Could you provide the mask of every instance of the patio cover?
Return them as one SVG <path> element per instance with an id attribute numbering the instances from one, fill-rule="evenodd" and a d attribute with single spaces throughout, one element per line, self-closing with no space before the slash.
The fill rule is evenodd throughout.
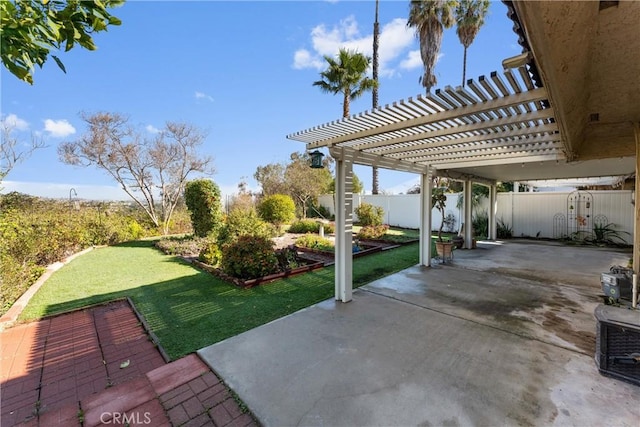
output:
<path id="1" fill-rule="evenodd" d="M 545 89 L 535 86 L 526 68 L 521 66 L 514 69 L 506 69 L 502 76 L 493 71 L 488 79 L 482 75 L 477 81 L 469 80 L 466 87 L 446 88 L 427 95 L 401 101 L 373 110 L 292 134 L 288 138 L 306 143 L 309 150 L 327 148 L 336 161 L 336 298 L 345 301 L 351 300 L 352 182 L 352 164 L 359 164 L 421 174 L 421 229 L 420 260 L 423 265 L 431 265 L 431 177 L 435 174 L 465 181 L 465 200 L 471 200 L 471 181 L 490 185 L 490 203 L 495 206 L 497 172 L 507 165 L 517 165 L 511 169 L 519 172 L 528 164 L 527 174 L 537 177 L 543 163 L 550 172 L 561 162 L 565 161 L 564 148 Z M 490 237 L 495 238 L 495 209 L 489 209 Z M 471 224 L 471 205 L 465 207 L 465 223 Z M 466 227 L 465 244 L 470 247 L 472 239 L 470 227 Z"/>
<path id="2" fill-rule="evenodd" d="M 495 217 L 496 183 L 502 181 L 610 176 L 623 170 L 628 174 L 635 169 L 635 158 L 599 159 L 595 161 L 567 163 L 566 149 L 550 105 L 546 88 L 535 85 L 525 65 L 501 73 L 492 72 L 489 77 L 468 80 L 466 87 L 438 89 L 434 94 L 421 95 L 292 134 L 286 138 L 306 143 L 307 150 L 327 148 L 336 162 L 336 298 L 346 302 L 351 299 L 352 277 L 352 164 L 358 164 L 421 174 L 420 263 L 428 267 L 431 262 L 431 176 L 442 176 L 465 181 L 465 200 L 471 200 L 471 182 L 478 182 L 490 186 L 490 205 L 495 208 L 489 210 L 490 239 L 496 237 Z M 465 244 L 470 247 L 472 239 L 470 227 L 466 227 Z M 471 223 L 471 210 L 469 205 L 464 208 L 466 224 Z"/>
<path id="3" fill-rule="evenodd" d="M 292 134 L 287 138 L 307 143 L 307 149 L 327 148 L 336 160 L 336 266 L 336 297 L 347 302 L 350 298 L 351 276 L 351 168 L 354 163 L 422 174 L 420 263 L 429 265 L 431 175 L 444 176 L 465 181 L 465 200 L 469 200 L 472 180 L 491 186 L 490 205 L 495 206 L 495 181 L 518 181 L 636 175 L 636 200 L 640 199 L 638 180 L 640 140 L 640 63 L 638 56 L 640 41 L 636 34 L 640 17 L 640 2 L 590 2 L 586 1 L 528 2 L 505 2 L 522 46 L 526 65 L 469 81 L 466 88 L 446 87 L 432 95 L 420 96 Z M 634 233 L 634 265 L 640 265 L 640 234 Z M 495 238 L 494 209 L 489 210 L 491 234 Z M 636 228 L 640 226 L 640 204 L 636 204 Z M 471 223 L 471 209 L 465 207 L 465 223 Z M 505 68 L 515 61 L 505 60 Z"/>

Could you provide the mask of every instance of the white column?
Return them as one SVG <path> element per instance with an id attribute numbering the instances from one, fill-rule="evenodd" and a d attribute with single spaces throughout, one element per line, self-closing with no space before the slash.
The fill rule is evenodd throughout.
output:
<path id="1" fill-rule="evenodd" d="M 426 266 L 430 266 L 431 259 L 433 255 L 431 252 L 431 242 L 432 220 L 431 216 L 432 210 L 431 202 L 432 192 L 431 172 L 421 174 L 420 201 L 420 264 Z"/>
<path id="2" fill-rule="evenodd" d="M 497 217 L 496 219 L 497 211 L 497 185 L 494 183 L 489 187 L 490 191 L 490 195 L 489 218 L 489 234 L 488 238 L 491 240 L 497 240 Z"/>
<path id="3" fill-rule="evenodd" d="M 634 208 L 633 253 L 633 270 L 635 274 L 640 274 L 640 122 L 634 124 L 635 143 L 636 153 L 635 180 L 634 198 L 635 202 Z"/>
<path id="4" fill-rule="evenodd" d="M 352 279 L 352 237 L 353 207 L 352 180 L 353 176 L 352 167 L 353 162 L 343 159 L 336 159 L 336 206 L 335 259 L 335 299 L 346 303 L 352 300 L 352 290 L 353 286 Z"/>
<path id="5" fill-rule="evenodd" d="M 473 245 L 472 244 L 473 235 L 472 230 L 472 182 L 468 179 L 464 181 L 464 199 L 463 208 L 464 214 L 465 228 L 464 245 L 466 249 L 472 249 Z"/>

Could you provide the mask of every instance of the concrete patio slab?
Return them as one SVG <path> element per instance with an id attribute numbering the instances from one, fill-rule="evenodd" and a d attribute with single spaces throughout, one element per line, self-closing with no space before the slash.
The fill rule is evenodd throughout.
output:
<path id="1" fill-rule="evenodd" d="M 344 304 L 329 300 L 199 351 L 199 355 L 212 367 L 252 410 L 264 425 L 282 426 L 465 425 L 599 425 L 636 426 L 640 417 L 640 389 L 633 385 L 600 375 L 594 363 L 595 325 L 591 308 L 597 306 L 599 273 L 585 285 L 582 280 L 560 282 L 521 274 L 508 275 L 505 271 L 471 270 L 461 254 L 457 254 L 453 265 L 426 269 L 415 267 L 372 283 L 354 292 L 354 302 Z M 614 252 L 598 256 L 607 269 Z M 553 252 L 540 251 L 543 257 L 553 257 Z"/>

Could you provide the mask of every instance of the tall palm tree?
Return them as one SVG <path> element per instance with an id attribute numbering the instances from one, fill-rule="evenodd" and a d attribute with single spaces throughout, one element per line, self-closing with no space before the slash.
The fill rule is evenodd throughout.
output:
<path id="1" fill-rule="evenodd" d="M 432 87 L 436 85 L 437 79 L 434 73 L 435 65 L 437 61 L 441 46 L 443 32 L 445 28 L 449 28 L 455 23 L 453 11 L 458 2 L 454 0 L 412 0 L 410 3 L 410 8 L 407 26 L 414 28 L 419 39 L 421 56 L 424 66 L 424 75 L 419 79 L 428 94 Z"/>
<path id="2" fill-rule="evenodd" d="M 472 44 L 479 30 L 484 23 L 484 19 L 489 9 L 489 0 L 460 0 L 455 10 L 455 16 L 457 27 L 456 31 L 460 41 L 464 48 L 463 70 L 462 79 L 462 86 L 465 87 L 466 74 L 467 52 L 468 47 Z"/>
<path id="3" fill-rule="evenodd" d="M 379 0 L 376 0 L 375 5 L 375 18 L 373 28 L 373 56 L 372 75 L 373 79 L 376 83 L 372 91 L 372 108 L 374 109 L 378 108 L 378 78 L 379 48 L 379 24 L 378 20 Z M 379 192 L 379 172 L 377 166 L 372 166 L 372 194 L 377 195 Z"/>
<path id="4" fill-rule="evenodd" d="M 313 83 L 313 86 L 318 86 L 322 91 L 335 94 L 343 93 L 343 117 L 348 117 L 350 114 L 350 101 L 356 99 L 369 90 L 373 89 L 377 85 L 376 81 L 366 76 L 366 74 L 371 62 L 371 58 L 357 52 L 352 52 L 344 48 L 339 51 L 337 59 L 329 56 L 323 56 L 328 64 L 328 68 L 324 71 L 320 73 L 322 79 Z"/>

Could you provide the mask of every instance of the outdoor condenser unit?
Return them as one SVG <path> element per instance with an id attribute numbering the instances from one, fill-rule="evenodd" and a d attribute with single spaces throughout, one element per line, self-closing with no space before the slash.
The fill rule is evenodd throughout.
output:
<path id="1" fill-rule="evenodd" d="M 607 305 L 599 305 L 595 311 L 597 330 L 595 360 L 601 374 L 617 378 L 640 386 L 640 311 L 638 310 Z"/>
<path id="2" fill-rule="evenodd" d="M 610 298 L 616 302 L 621 298 L 631 300 L 632 296 L 632 280 L 633 270 L 622 267 L 615 266 L 611 268 L 610 272 L 601 273 L 601 285 L 605 296 Z"/>

